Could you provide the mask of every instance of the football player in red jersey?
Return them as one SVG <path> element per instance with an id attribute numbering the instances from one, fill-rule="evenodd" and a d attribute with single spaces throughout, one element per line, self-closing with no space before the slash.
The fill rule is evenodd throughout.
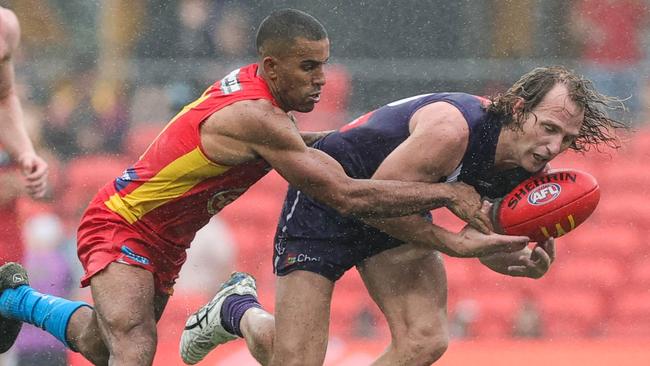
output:
<path id="1" fill-rule="evenodd" d="M 385 217 L 398 216 L 445 206 L 479 230 L 469 229 L 462 235 L 444 237 L 476 254 L 520 249 L 527 244 L 528 237 L 498 235 L 489 231 L 489 219 L 479 195 L 472 187 L 461 183 L 439 184 L 349 178 L 336 161 L 321 151 L 307 147 L 288 111 L 310 112 L 319 100 L 325 81 L 323 69 L 329 58 L 329 41 L 322 25 L 309 14 L 290 9 L 275 12 L 263 21 L 257 35 L 259 62 L 235 70 L 206 90 L 202 96 L 175 116 L 134 165 L 99 191 L 83 215 L 78 231 L 78 254 L 85 270 L 82 285 L 90 285 L 95 307 L 38 293 L 26 285 L 26 272 L 14 263 L 0 267 L 0 281 L 9 284 L 0 296 L 0 320 L 23 321 L 41 327 L 96 364 L 151 365 L 157 344 L 156 328 L 186 256 L 185 252 L 197 230 L 206 224 L 209 218 L 238 197 L 273 167 L 293 185 L 347 215 Z M 257 302 L 247 299 L 238 309 L 254 308 Z M 15 338 L 14 334 L 2 341 L 10 346 Z M 432 238 L 437 242 L 443 240 L 442 236 Z"/>

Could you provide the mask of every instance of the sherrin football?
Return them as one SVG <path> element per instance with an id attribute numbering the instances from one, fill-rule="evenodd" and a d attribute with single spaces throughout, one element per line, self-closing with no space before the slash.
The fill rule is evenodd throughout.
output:
<path id="1" fill-rule="evenodd" d="M 578 170 L 568 169 L 557 169 L 530 178 L 521 183 L 495 206 L 495 223 L 497 231 L 510 235 L 521 235 L 530 237 L 531 241 L 539 242 L 551 237 L 557 238 L 573 230 L 591 215 L 599 202 L 600 192 L 598 184 L 594 177 L 587 173 Z"/>

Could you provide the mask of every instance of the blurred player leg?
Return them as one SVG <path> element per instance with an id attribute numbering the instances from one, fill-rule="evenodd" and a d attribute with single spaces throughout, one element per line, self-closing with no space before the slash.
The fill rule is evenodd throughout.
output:
<path id="1" fill-rule="evenodd" d="M 156 323 L 165 307 L 168 296 L 155 293 L 154 279 L 152 273 L 142 268 L 118 263 L 111 263 L 102 271 L 92 277 L 91 282 L 92 295 L 95 302 L 97 317 L 102 336 L 107 343 L 110 354 L 110 364 L 121 365 L 151 365 L 155 353 L 157 341 Z"/>
<path id="2" fill-rule="evenodd" d="M 430 365 L 442 356 L 448 345 L 448 336 L 446 306 L 446 277 L 442 259 L 437 252 L 415 248 L 409 244 L 387 250 L 365 261 L 357 267 L 371 296 L 383 312 L 388 322 L 392 338 L 391 344 L 385 352 L 373 365 Z"/>
<path id="3" fill-rule="evenodd" d="M 86 307 L 82 307 L 73 314 L 68 325 L 66 333 L 68 341 L 70 347 L 77 351 L 94 364 L 107 364 L 109 359 L 109 353 L 100 332 L 97 317 L 97 313 L 92 308 Z"/>
<path id="4" fill-rule="evenodd" d="M 191 315 L 186 322 L 180 342 L 180 355 L 185 363 L 191 365 L 198 363 L 213 349 L 220 345 L 240 337 L 244 337 L 251 353 L 261 364 L 266 364 L 270 358 L 273 341 L 274 320 L 272 315 L 263 310 L 257 299 L 256 285 L 255 280 L 251 275 L 241 272 L 234 272 L 228 280 L 222 284 L 220 289 L 210 302 Z"/>
<path id="5" fill-rule="evenodd" d="M 279 276 L 276 283 L 275 330 L 275 339 L 273 345 L 273 355 L 270 365 L 285 366 L 299 365 L 303 366 L 322 365 L 325 358 L 328 337 L 330 310 L 330 306 L 334 283 L 325 277 L 311 272 L 296 270 L 284 276 Z"/>

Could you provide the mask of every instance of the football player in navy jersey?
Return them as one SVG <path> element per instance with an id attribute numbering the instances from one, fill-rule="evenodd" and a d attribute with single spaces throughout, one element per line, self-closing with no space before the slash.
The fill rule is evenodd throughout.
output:
<path id="1" fill-rule="evenodd" d="M 373 365 L 430 365 L 443 355 L 448 343 L 445 270 L 440 253 L 461 257 L 477 257 L 490 269 L 507 275 L 540 278 L 548 270 L 555 256 L 553 239 L 516 252 L 486 255 L 468 246 L 458 246 L 452 234 L 432 224 L 429 213 L 398 218 L 364 220 L 342 214 L 290 186 L 275 237 L 274 270 L 278 277 L 276 289 L 275 336 L 271 350 L 258 341 L 259 329 L 265 329 L 273 317 L 263 312 L 236 312 L 233 303 L 255 295 L 254 280 L 248 274 L 235 273 L 209 304 L 190 317 L 182 337 L 214 347 L 238 336 L 245 338 L 251 351 L 263 365 L 319 365 L 323 363 L 328 339 L 329 307 L 335 282 L 349 269 L 356 266 L 370 295 L 382 311 L 390 327 L 392 343 Z M 583 151 L 590 145 L 602 143 L 616 146 L 616 138 L 612 131 L 625 125 L 607 116 L 602 109 L 620 102 L 597 93 L 589 81 L 562 67 L 536 68 L 525 75 L 504 94 L 489 99 L 462 93 L 435 93 L 417 96 L 391 103 L 367 114 L 316 142 L 314 146 L 336 159 L 351 177 L 451 184 L 461 182 L 473 186 L 482 197 L 497 198 L 503 196 L 523 180 L 546 169 L 551 160 L 568 149 Z M 198 325 L 205 329 L 197 336 Z"/>

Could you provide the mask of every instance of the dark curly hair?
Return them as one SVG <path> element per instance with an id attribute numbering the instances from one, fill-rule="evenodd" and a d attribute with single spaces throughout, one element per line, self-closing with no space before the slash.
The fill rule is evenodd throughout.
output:
<path id="1" fill-rule="evenodd" d="M 262 21 L 259 27 L 256 37 L 256 46 L 258 54 L 262 55 L 265 51 L 269 52 L 268 45 L 276 51 L 287 49 L 286 44 L 293 42 L 296 38 L 301 37 L 309 40 L 316 41 L 328 38 L 327 32 L 322 24 L 314 17 L 302 11 L 294 9 L 281 9 L 273 12 Z"/>
<path id="2" fill-rule="evenodd" d="M 625 109 L 623 100 L 603 95 L 596 91 L 591 81 L 561 66 L 536 68 L 521 77 L 506 93 L 497 95 L 491 98 L 492 102 L 487 111 L 506 117 L 504 125 L 515 129 L 520 128 L 525 119 L 555 85 L 561 83 L 567 87 L 571 100 L 584 110 L 584 120 L 578 136 L 569 148 L 576 151 L 587 151 L 592 146 L 604 144 L 613 148 L 620 147 L 619 140 L 615 133 L 616 129 L 627 129 L 628 125 L 621 121 L 609 117 L 606 111 L 611 110 Z M 524 102 L 522 113 L 513 114 L 513 108 L 520 99 Z"/>

